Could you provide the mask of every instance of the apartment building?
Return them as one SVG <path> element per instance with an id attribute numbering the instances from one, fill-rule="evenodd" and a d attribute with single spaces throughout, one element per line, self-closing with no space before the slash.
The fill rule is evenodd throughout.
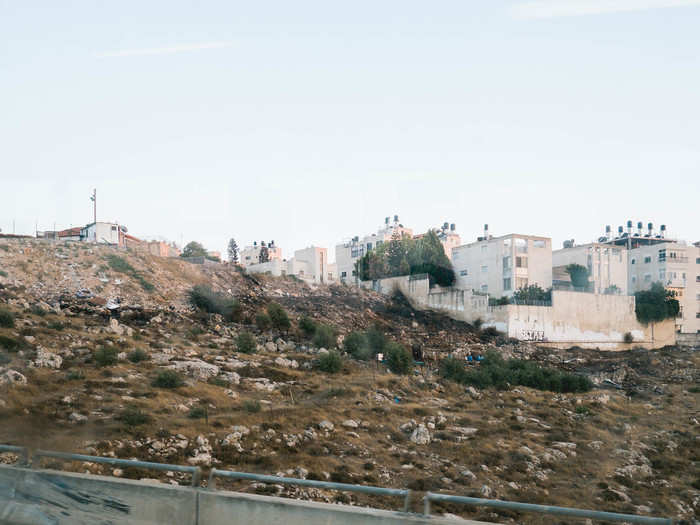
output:
<path id="1" fill-rule="evenodd" d="M 359 236 L 354 237 L 349 241 L 336 245 L 335 250 L 335 263 L 337 266 L 337 273 L 339 281 L 351 284 L 356 282 L 355 267 L 355 263 L 368 252 L 386 242 L 390 241 L 394 234 L 413 236 L 412 230 L 400 224 L 398 215 L 394 215 L 393 222 L 390 222 L 390 218 L 386 216 L 384 224 L 377 232 L 360 238 Z"/>
<path id="2" fill-rule="evenodd" d="M 552 286 L 552 253 L 551 238 L 545 237 L 516 234 L 494 237 L 489 234 L 487 225 L 485 225 L 484 235 L 475 242 L 457 247 L 452 249 L 452 261 L 456 277 L 455 288 L 486 293 L 493 297 L 512 296 L 516 290 L 534 284 L 546 289 Z"/>
<path id="3" fill-rule="evenodd" d="M 441 228 L 434 228 L 433 230 L 437 235 L 445 251 L 445 253 L 450 260 L 452 259 L 452 250 L 462 244 L 460 235 L 456 231 L 456 225 L 453 223 L 444 222 Z M 419 234 L 414 236 L 414 239 L 418 239 L 424 236 L 426 234 Z"/>
<path id="4" fill-rule="evenodd" d="M 304 249 L 295 251 L 294 256 L 288 260 L 284 260 L 276 258 L 264 263 L 253 264 L 246 267 L 247 271 L 251 273 L 268 273 L 275 276 L 293 275 L 309 283 L 318 284 L 327 284 L 335 281 L 337 277 L 337 271 L 334 265 L 328 264 L 327 248 L 318 247 L 312 246 Z"/>
<path id="5" fill-rule="evenodd" d="M 269 261 L 277 260 L 282 261 L 282 249 L 276 246 L 273 240 L 268 243 L 262 240 L 259 244 L 257 241 L 241 250 L 239 256 L 240 263 L 243 267 L 247 267 L 261 263 L 260 262 L 260 253 L 263 248 L 267 248 Z"/>
<path id="6" fill-rule="evenodd" d="M 628 286 L 628 261 L 626 248 L 602 243 L 591 243 L 580 245 L 573 245 L 572 241 L 567 241 L 564 248 L 552 251 L 553 277 L 554 287 L 564 289 L 570 287 L 570 278 L 565 268 L 570 264 L 576 264 L 586 267 L 589 272 L 589 279 L 591 286 L 589 291 L 600 294 L 607 293 L 627 295 Z"/>

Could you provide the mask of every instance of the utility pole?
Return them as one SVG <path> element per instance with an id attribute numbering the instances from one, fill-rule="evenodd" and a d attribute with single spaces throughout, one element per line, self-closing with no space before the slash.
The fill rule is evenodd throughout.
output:
<path id="1" fill-rule="evenodd" d="M 93 192 L 92 196 L 90 198 L 93 203 L 93 211 L 94 219 L 93 221 L 96 225 L 96 200 L 97 202 L 96 195 L 96 189 L 94 189 Z"/>

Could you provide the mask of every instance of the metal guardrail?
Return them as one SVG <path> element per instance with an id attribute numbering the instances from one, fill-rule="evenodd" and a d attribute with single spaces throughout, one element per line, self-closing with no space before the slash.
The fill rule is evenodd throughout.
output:
<path id="1" fill-rule="evenodd" d="M 295 485 L 303 486 L 322 489 L 364 493 L 374 495 L 404 497 L 404 502 L 403 511 L 408 512 L 411 494 L 411 490 L 405 489 L 396 489 L 380 487 L 360 485 L 293 478 L 220 470 L 213 468 L 210 473 L 207 487 L 213 490 L 216 488 L 215 481 L 215 477 L 225 477 L 231 479 L 238 479 L 258 481 L 266 483 L 273 483 Z"/>
<path id="2" fill-rule="evenodd" d="M 20 458 L 19 464 L 24 465 L 28 464 L 28 451 L 26 447 L 7 445 L 0 444 L 0 453 L 8 452 L 13 453 L 19 454 Z"/>
<path id="3" fill-rule="evenodd" d="M 201 471 L 200 467 L 175 465 L 124 459 L 84 455 L 51 451 L 37 450 L 33 455 L 30 466 L 34 467 L 41 457 L 60 459 L 68 461 L 77 461 L 108 464 L 118 466 L 166 471 L 186 472 L 192 474 L 192 487 L 198 487 L 201 479 Z"/>
<path id="4" fill-rule="evenodd" d="M 498 500 L 426 492 L 424 499 L 424 514 L 429 517 L 431 510 L 431 502 L 447 502 L 544 514 L 586 518 L 609 521 L 620 521 L 637 524 L 652 525 L 674 525 L 674 519 L 624 514 L 611 512 L 580 509 Z M 257 481 L 269 483 L 303 486 L 321 489 L 363 493 L 372 495 L 400 497 L 404 498 L 403 511 L 408 513 L 412 491 L 408 489 L 398 489 L 312 480 L 221 470 L 212 468 L 208 480 L 208 489 L 216 490 L 215 477 L 222 477 L 233 479 Z M 43 457 L 65 460 L 107 464 L 126 467 L 192 473 L 192 488 L 199 488 L 201 479 L 201 468 L 194 466 L 185 466 L 115 458 L 41 450 L 34 451 L 30 459 L 30 450 L 25 447 L 0 444 L 0 453 L 7 452 L 19 454 L 22 464 L 34 468 Z"/>
<path id="5" fill-rule="evenodd" d="M 438 501 L 465 504 L 495 508 L 499 508 L 551 515 L 558 515 L 610 521 L 621 521 L 638 524 L 659 525 L 673 525 L 673 519 L 615 513 L 611 512 L 579 509 L 497 500 L 457 496 L 427 492 L 424 498 L 424 515 L 430 515 L 430 501 Z"/>

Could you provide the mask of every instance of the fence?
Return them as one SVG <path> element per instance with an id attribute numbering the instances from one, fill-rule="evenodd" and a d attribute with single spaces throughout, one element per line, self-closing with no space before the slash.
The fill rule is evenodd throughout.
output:
<path id="1" fill-rule="evenodd" d="M 548 515 L 556 515 L 610 521 L 622 521 L 635 524 L 656 525 L 674 525 L 674 519 L 624 514 L 602 511 L 579 509 L 488 499 L 458 496 L 431 492 L 426 492 L 424 499 L 424 516 L 431 516 L 431 502 L 445 502 L 537 513 Z M 0 444 L 0 453 L 9 452 L 19 454 L 21 464 L 27 464 L 34 469 L 42 458 L 48 458 L 105 464 L 125 467 L 191 473 L 192 477 L 191 488 L 199 490 L 201 479 L 200 467 L 156 463 L 141 461 L 51 451 L 37 450 L 32 453 L 25 447 Z M 208 490 L 215 491 L 217 477 L 310 487 L 320 489 L 353 492 L 382 496 L 402 497 L 404 501 L 402 511 L 408 512 L 412 492 L 410 490 L 300 479 L 222 470 L 212 468 L 208 480 Z"/>

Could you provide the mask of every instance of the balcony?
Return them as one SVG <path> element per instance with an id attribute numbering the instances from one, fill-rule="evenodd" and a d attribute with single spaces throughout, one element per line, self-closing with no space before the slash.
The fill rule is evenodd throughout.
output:
<path id="1" fill-rule="evenodd" d="M 688 257 L 666 257 L 664 258 L 660 258 L 659 257 L 658 262 L 663 263 L 663 262 L 668 263 L 687 264 L 688 262 Z"/>

